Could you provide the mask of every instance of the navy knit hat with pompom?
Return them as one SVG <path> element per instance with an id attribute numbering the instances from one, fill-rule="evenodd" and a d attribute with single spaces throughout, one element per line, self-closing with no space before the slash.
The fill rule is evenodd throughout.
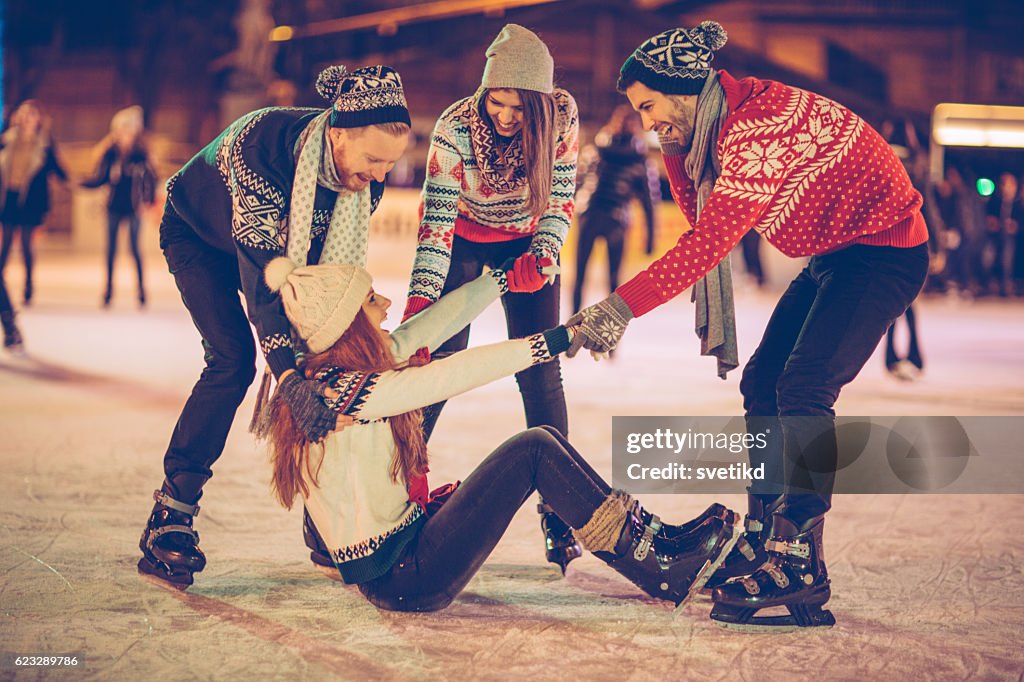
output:
<path id="1" fill-rule="evenodd" d="M 685 95 L 698 95 L 712 70 L 713 53 L 725 45 L 728 37 L 724 28 L 716 22 L 708 20 L 691 29 L 681 28 L 671 29 L 650 38 L 637 48 L 621 67 L 619 81 L 620 89 L 637 80 L 653 90 L 668 94 Z"/>
<path id="2" fill-rule="evenodd" d="M 332 104 L 331 126 L 337 128 L 354 128 L 387 123 L 402 123 L 412 125 L 401 79 L 397 71 L 387 66 L 375 65 L 348 72 L 344 66 L 331 66 L 320 72 L 316 85 L 317 92 Z"/>

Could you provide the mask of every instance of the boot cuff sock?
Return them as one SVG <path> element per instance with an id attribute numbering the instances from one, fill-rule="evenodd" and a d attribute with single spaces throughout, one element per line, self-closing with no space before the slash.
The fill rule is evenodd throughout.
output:
<path id="1" fill-rule="evenodd" d="M 576 537 L 583 547 L 592 552 L 613 552 L 622 532 L 629 509 L 632 505 L 632 497 L 621 491 L 613 491 L 593 513 L 589 521 L 582 527 L 576 530 Z"/>

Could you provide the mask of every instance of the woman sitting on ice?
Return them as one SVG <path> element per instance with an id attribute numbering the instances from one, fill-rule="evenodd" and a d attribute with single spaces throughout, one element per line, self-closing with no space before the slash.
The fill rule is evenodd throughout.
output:
<path id="1" fill-rule="evenodd" d="M 356 585 L 371 603 L 384 610 L 429 611 L 446 607 L 482 565 L 523 503 L 537 490 L 577 535 L 586 548 L 651 595 L 678 603 L 704 584 L 735 540 L 731 524 L 719 517 L 701 518 L 683 526 L 664 525 L 622 491 L 613 491 L 562 436 L 550 427 L 533 428 L 512 437 L 488 455 L 461 485 L 430 494 L 426 485 L 427 457 L 420 408 L 557 357 L 568 348 L 575 331 L 562 325 L 524 338 L 468 349 L 424 365 L 414 354 L 418 348 L 435 349 L 523 277 L 536 277 L 536 261 L 508 270 L 494 269 L 447 295 L 390 333 L 381 328 L 391 301 L 373 291 L 370 273 L 353 265 L 317 265 L 298 267 L 284 257 L 271 262 L 265 274 L 268 286 L 281 294 L 287 316 L 310 350 L 303 371 L 338 392 L 329 402 L 356 422 L 318 444 L 310 444 L 295 425 L 286 402 L 275 395 L 268 407 L 274 492 L 288 509 L 301 497 L 344 582 Z"/>

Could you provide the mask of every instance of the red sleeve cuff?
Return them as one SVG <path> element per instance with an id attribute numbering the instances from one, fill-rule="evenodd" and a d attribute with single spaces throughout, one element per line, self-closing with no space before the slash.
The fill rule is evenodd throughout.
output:
<path id="1" fill-rule="evenodd" d="M 616 293 L 626 302 L 636 318 L 652 310 L 665 302 L 658 290 L 655 288 L 648 272 L 644 271 L 616 289 Z"/>
<path id="2" fill-rule="evenodd" d="M 403 322 L 430 306 L 434 302 L 426 298 L 418 296 L 413 296 L 408 298 L 402 320 Z"/>

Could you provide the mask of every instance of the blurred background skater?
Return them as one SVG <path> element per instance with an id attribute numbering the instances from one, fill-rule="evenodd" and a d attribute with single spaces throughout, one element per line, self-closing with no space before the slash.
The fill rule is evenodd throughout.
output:
<path id="1" fill-rule="evenodd" d="M 619 105 L 592 143 L 581 150 L 579 160 L 578 187 L 576 198 L 578 238 L 572 311 L 577 312 L 582 308 L 582 295 L 587 267 L 595 241 L 599 238 L 604 240 L 607 247 L 609 291 L 613 291 L 619 285 L 619 273 L 623 257 L 626 232 L 633 220 L 632 199 L 637 198 L 643 208 L 646 230 L 645 253 L 649 255 L 653 252 L 655 228 L 655 206 L 661 198 L 657 170 L 648 157 L 648 146 L 639 133 L 639 119 L 628 105 Z"/>
<path id="2" fill-rule="evenodd" d="M 143 207 L 152 207 L 155 200 L 156 175 L 153 169 L 145 142 L 143 110 L 138 106 L 131 106 L 117 112 L 111 120 L 110 133 L 97 147 L 101 156 L 93 177 L 82 183 L 83 187 L 94 188 L 109 185 L 107 208 L 108 222 L 106 264 L 106 284 L 102 301 L 104 307 L 109 306 L 113 293 L 113 270 L 120 225 L 127 220 L 129 229 L 129 244 L 136 266 L 139 306 L 145 306 L 146 300 L 142 257 L 139 245 L 139 234 Z"/>
<path id="3" fill-rule="evenodd" d="M 1000 176 L 997 188 L 985 205 L 986 225 L 986 243 L 983 256 L 984 267 L 981 294 L 995 294 L 1001 297 L 1007 297 L 1010 287 L 1013 241 L 1017 228 L 1020 211 L 1017 207 L 1018 191 L 1018 180 L 1012 172 L 1003 172 Z"/>
<path id="4" fill-rule="evenodd" d="M 2 324 L 4 335 L 4 348 L 14 350 L 20 349 L 23 343 L 21 334 L 16 324 L 15 312 L 12 305 L 2 276 L 0 276 L 0 322 Z"/>
<path id="5" fill-rule="evenodd" d="M 57 157 L 55 144 L 50 131 L 50 122 L 36 100 L 26 100 L 13 113 L 8 130 L 3 134 L 0 151 L 0 222 L 2 226 L 2 246 L 0 250 L 0 275 L 5 269 L 16 233 L 20 235 L 25 274 L 23 301 L 26 306 L 30 305 L 33 295 L 33 275 L 34 257 L 32 239 L 36 228 L 43 223 L 50 208 L 49 177 L 55 175 L 66 184 L 67 175 Z M 4 326 L 6 332 L 8 323 L 5 317 Z"/>
<path id="6" fill-rule="evenodd" d="M 923 200 L 922 212 L 929 230 L 929 279 L 935 274 L 940 261 L 938 236 L 944 232 L 941 216 L 933 192 L 933 187 L 928 178 L 928 156 L 920 141 L 913 123 L 907 119 L 885 120 L 880 127 L 880 133 L 893 150 L 903 165 L 914 187 L 921 193 Z M 910 303 L 903 315 L 894 322 L 886 332 L 885 365 L 888 372 L 897 378 L 906 381 L 916 379 L 923 369 L 923 358 L 920 351 L 914 304 Z M 908 330 L 908 349 L 906 355 L 901 357 L 895 349 L 895 327 L 902 319 Z"/>

